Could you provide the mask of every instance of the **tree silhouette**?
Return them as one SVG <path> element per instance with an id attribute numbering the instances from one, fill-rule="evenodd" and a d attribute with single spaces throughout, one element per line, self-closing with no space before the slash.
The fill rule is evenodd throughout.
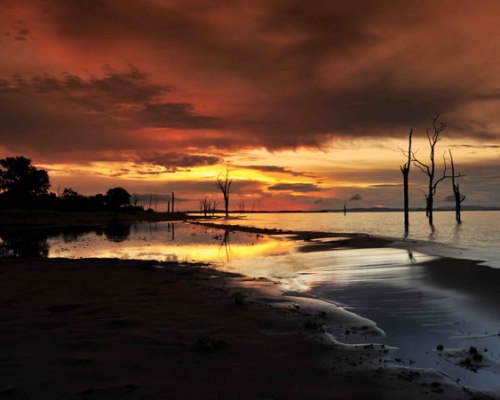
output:
<path id="1" fill-rule="evenodd" d="M 199 201 L 200 203 L 200 210 L 204 215 L 206 217 L 210 211 L 211 202 L 210 201 L 207 197 L 206 195 L 204 198 Z"/>
<path id="2" fill-rule="evenodd" d="M 79 196 L 78 192 L 77 192 L 71 188 L 64 188 L 63 193 L 62 191 L 61 197 L 64 199 L 77 197 Z"/>
<path id="3" fill-rule="evenodd" d="M 410 129 L 409 138 L 408 151 L 402 153 L 407 157 L 407 161 L 400 168 L 403 176 L 404 190 L 404 218 L 405 232 L 408 233 L 409 229 L 409 177 L 412 160 L 412 139 L 413 129 Z"/>
<path id="4" fill-rule="evenodd" d="M 5 192 L 14 199 L 22 201 L 30 197 L 47 194 L 50 184 L 47 171 L 38 169 L 31 165 L 31 160 L 24 157 L 8 157 L 0 160 L 0 192 Z"/>
<path id="5" fill-rule="evenodd" d="M 457 223 L 461 223 L 461 203 L 465 200 L 466 196 L 462 194 L 461 195 L 459 183 L 457 179 L 463 175 L 459 174 L 461 173 L 455 174 L 455 168 L 453 156 L 451 150 L 449 150 L 450 159 L 451 167 L 452 175 L 451 173 L 452 186 L 455 202 L 455 215 Z"/>
<path id="6" fill-rule="evenodd" d="M 115 187 L 117 188 L 112 188 L 107 191 L 105 200 L 108 207 L 112 209 L 118 209 L 123 206 L 130 204 L 131 196 L 126 190 L 120 187 Z"/>
<path id="7" fill-rule="evenodd" d="M 438 113 L 432 118 L 433 128 L 433 133 L 431 134 L 428 129 L 426 133 L 430 148 L 430 152 L 429 156 L 430 164 L 426 164 L 417 159 L 413 153 L 412 155 L 412 159 L 416 167 L 418 167 L 428 178 L 428 189 L 425 195 L 426 201 L 426 215 L 431 226 L 433 226 L 433 209 L 434 197 L 436 193 L 438 184 L 448 177 L 446 174 L 446 161 L 444 161 L 444 167 L 443 174 L 440 178 L 436 178 L 435 148 L 440 138 L 440 134 L 446 129 L 446 123 L 439 121 L 440 113 Z"/>
<path id="8" fill-rule="evenodd" d="M 227 169 L 226 171 L 226 175 L 222 175 L 222 174 L 218 176 L 216 186 L 220 189 L 223 194 L 224 199 L 225 213 L 226 218 L 228 218 L 229 214 L 229 203 L 230 189 L 233 182 L 229 177 L 229 173 Z"/>

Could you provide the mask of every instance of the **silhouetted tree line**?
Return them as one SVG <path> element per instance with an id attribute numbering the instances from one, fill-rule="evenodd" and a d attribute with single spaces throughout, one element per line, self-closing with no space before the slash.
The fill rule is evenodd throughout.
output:
<path id="1" fill-rule="evenodd" d="M 131 205 L 131 195 L 124 189 L 119 187 L 111 188 L 104 194 L 89 196 L 82 195 L 70 188 L 65 188 L 61 194 L 49 192 L 50 184 L 48 173 L 42 169 L 38 169 L 31 164 L 31 160 L 24 157 L 7 157 L 0 160 L 0 209 L 12 208 L 31 209 L 46 209 L 62 211 L 96 211 L 126 209 L 131 210 L 142 210 L 142 207 Z"/>

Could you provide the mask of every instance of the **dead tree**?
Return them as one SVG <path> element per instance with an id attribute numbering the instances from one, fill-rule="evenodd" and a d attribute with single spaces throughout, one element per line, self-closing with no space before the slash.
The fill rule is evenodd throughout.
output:
<path id="1" fill-rule="evenodd" d="M 175 197 L 174 192 L 171 192 L 171 212 L 174 213 L 174 211 Z"/>
<path id="2" fill-rule="evenodd" d="M 449 150 L 450 161 L 451 167 L 451 172 L 452 188 L 454 196 L 455 202 L 455 215 L 457 223 L 461 223 L 461 203 L 465 200 L 466 196 L 462 194 L 461 195 L 459 183 L 457 179 L 463 175 L 459 174 L 461 173 L 455 174 L 455 169 L 454 162 L 451 150 Z"/>
<path id="3" fill-rule="evenodd" d="M 409 178 L 410 170 L 412 162 L 412 139 L 413 129 L 410 129 L 409 138 L 408 151 L 402 153 L 407 157 L 407 161 L 401 167 L 400 165 L 401 172 L 403 176 L 404 190 L 404 220 L 405 232 L 408 233 L 409 229 Z"/>
<path id="4" fill-rule="evenodd" d="M 200 209 L 201 211 L 204 215 L 206 217 L 210 211 L 211 204 L 206 195 L 204 198 L 205 199 L 200 200 Z"/>
<path id="5" fill-rule="evenodd" d="M 213 200 L 211 203 L 210 208 L 211 208 L 211 212 L 212 216 L 215 215 L 218 205 L 218 204 L 217 200 Z"/>
<path id="6" fill-rule="evenodd" d="M 426 133 L 430 148 L 430 152 L 429 156 L 430 164 L 426 164 L 417 159 L 413 153 L 411 158 L 415 166 L 421 170 L 428 178 L 428 186 L 427 193 L 425 193 L 426 205 L 426 214 L 429 224 L 433 227 L 433 215 L 434 199 L 437 189 L 438 184 L 448 177 L 446 174 L 446 160 L 444 160 L 444 167 L 443 174 L 440 178 L 436 178 L 435 148 L 440 138 L 440 134 L 446 129 L 446 123 L 439 121 L 440 113 L 438 113 L 432 118 L 433 128 L 433 133 L 431 134 L 428 129 Z"/>
<path id="7" fill-rule="evenodd" d="M 229 216 L 229 205 L 230 189 L 233 182 L 229 177 L 229 173 L 226 169 L 226 173 L 224 177 L 222 174 L 218 176 L 216 186 L 220 189 L 223 194 L 225 210 L 225 215 L 227 219 Z"/>

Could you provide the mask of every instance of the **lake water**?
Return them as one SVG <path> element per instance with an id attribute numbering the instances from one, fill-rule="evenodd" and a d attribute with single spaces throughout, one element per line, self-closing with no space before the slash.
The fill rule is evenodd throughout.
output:
<path id="1" fill-rule="evenodd" d="M 85 229 L 46 233 L 33 231 L 16 234 L 0 234 L 0 254 L 6 255 L 79 258 L 84 257 L 110 257 L 172 261 L 192 261 L 213 263 L 219 268 L 258 278 L 263 277 L 275 281 L 286 295 L 311 297 L 334 303 L 376 322 L 387 336 L 369 337 L 340 331 L 336 333 L 339 340 L 347 343 L 378 342 L 399 347 L 398 355 L 403 365 L 436 368 L 467 385 L 478 388 L 500 390 L 500 325 L 499 300 L 500 270 L 478 265 L 454 263 L 439 266 L 431 262 L 436 258 L 423 252 L 393 247 L 358 249 L 344 248 L 316 251 L 304 251 L 305 242 L 285 236 L 270 236 L 211 228 L 179 222 L 173 223 L 162 222 L 126 225 L 114 224 L 98 229 Z M 345 216 L 335 213 L 245 214 L 227 222 L 287 230 L 338 232 L 358 232 L 398 238 L 403 238 L 401 213 L 352 213 Z M 437 213 L 435 233 L 428 230 L 423 213 L 413 213 L 411 239 L 432 241 L 441 249 L 444 243 L 454 247 L 452 252 L 462 251 L 468 255 L 482 254 L 492 262 L 496 260 L 499 212 L 464 212 L 464 223 L 458 227 L 454 222 L 452 213 Z M 436 351 L 437 344 L 449 348 L 468 349 L 471 345 L 479 349 L 489 364 L 477 373 L 446 361 Z M 307 241 L 308 248 L 316 243 Z"/>
<path id="2" fill-rule="evenodd" d="M 446 255 L 454 254 L 471 259 L 484 260 L 487 265 L 500 268 L 500 211 L 468 211 L 462 213 L 462 224 L 456 224 L 454 212 L 437 212 L 435 214 L 434 230 L 429 227 L 424 212 L 410 212 L 410 230 L 408 239 L 430 242 L 434 244 L 427 250 Z M 405 237 L 402 212 L 348 212 L 346 216 L 341 213 L 292 213 L 240 214 L 237 219 L 229 219 L 227 223 L 266 228 L 275 228 L 284 230 L 353 233 L 364 233 L 372 235 L 394 238 L 399 240 Z M 440 247 L 440 244 L 448 245 Z"/>

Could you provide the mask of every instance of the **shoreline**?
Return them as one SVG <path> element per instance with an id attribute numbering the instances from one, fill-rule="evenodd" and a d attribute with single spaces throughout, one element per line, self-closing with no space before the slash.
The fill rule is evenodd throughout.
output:
<path id="1" fill-rule="evenodd" d="M 378 362 L 391 350 L 382 346 L 366 344 L 355 346 L 338 344 L 310 322 L 311 315 L 328 318 L 318 313 L 316 305 L 298 305 L 262 292 L 263 286 L 273 291 L 273 283 L 219 271 L 201 265 L 108 259 L 35 259 L 5 258 L 0 267 L 0 291 L 2 330 L 0 369 L 3 376 L 0 395 L 12 398 L 74 398 L 164 398 L 167 394 L 177 398 L 317 398 L 374 399 L 389 396 L 411 399 L 422 397 L 448 399 L 491 398 L 478 392 L 470 391 L 437 372 L 395 366 L 388 362 Z M 351 318 L 336 306 L 332 305 L 332 318 Z"/>
<path id="2" fill-rule="evenodd" d="M 168 213 L 164 212 L 130 211 L 125 209 L 117 211 L 79 212 L 72 212 L 45 210 L 6 210 L 0 211 L 0 230 L 9 232 L 26 229 L 48 230 L 66 228 L 99 228 L 107 224 L 114 222 L 129 224 L 143 222 L 166 222 L 196 220 L 198 217 L 189 215 L 181 212 Z"/>

